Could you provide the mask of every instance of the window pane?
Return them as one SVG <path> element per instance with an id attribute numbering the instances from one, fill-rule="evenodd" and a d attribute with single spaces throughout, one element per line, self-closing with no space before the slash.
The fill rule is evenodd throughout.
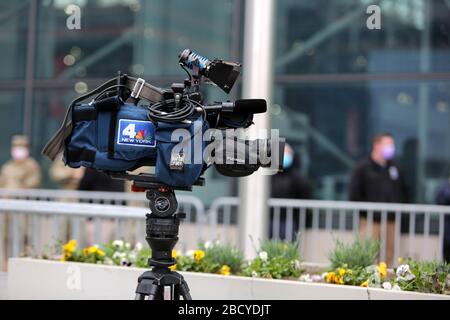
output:
<path id="1" fill-rule="evenodd" d="M 25 75 L 25 66 L 27 46 L 27 41 L 29 2 L 24 0 L 16 1 L 9 0 L 0 2 L 0 71 L 0 79 L 22 79 Z"/>
<path id="2" fill-rule="evenodd" d="M 276 72 L 283 74 L 355 73 L 414 72 L 450 72 L 450 2 L 440 0 L 385 0 L 380 2 L 381 14 L 381 30 L 369 30 L 366 25 L 368 1 L 358 0 L 342 0 L 338 1 L 320 0 L 310 1 L 282 0 L 276 1 L 277 9 L 276 58 L 275 62 Z M 429 16 L 426 15 L 426 5 L 429 5 Z"/>
<path id="3" fill-rule="evenodd" d="M 433 189 L 437 183 L 449 173 L 448 160 L 450 156 L 450 82 L 420 82 L 416 81 L 406 82 L 375 81 L 364 83 L 324 83 L 293 85 L 277 85 L 275 99 L 276 105 L 272 109 L 272 126 L 281 129 L 281 134 L 286 135 L 289 142 L 295 146 L 302 159 L 303 169 L 316 188 L 316 196 L 329 199 L 346 199 L 349 174 L 356 161 L 368 155 L 372 135 L 379 132 L 388 131 L 393 133 L 397 146 L 397 160 L 403 168 L 412 191 L 418 191 L 428 201 L 432 201 Z"/>
<path id="4" fill-rule="evenodd" d="M 205 56 L 229 58 L 231 49 L 233 1 L 229 0 L 218 2 L 213 5 L 207 0 L 196 1 L 196 5 L 183 0 L 167 1 L 160 0 L 146 1 L 99 1 L 79 1 L 81 13 L 81 30 L 69 30 L 66 26 L 66 21 L 69 16 L 65 13 L 66 5 L 57 5 L 65 1 L 43 2 L 39 8 L 38 45 L 38 56 L 37 75 L 41 78 L 108 78 L 114 76 L 118 70 L 129 74 L 150 76 L 185 75 L 178 65 L 178 53 L 185 48 L 190 48 Z"/>
<path id="5" fill-rule="evenodd" d="M 1 164 L 10 159 L 10 147 L 11 139 L 13 135 L 22 133 L 23 95 L 21 91 L 4 91 L 0 90 L 0 122 L 1 126 L 0 145 L 0 164 Z"/>

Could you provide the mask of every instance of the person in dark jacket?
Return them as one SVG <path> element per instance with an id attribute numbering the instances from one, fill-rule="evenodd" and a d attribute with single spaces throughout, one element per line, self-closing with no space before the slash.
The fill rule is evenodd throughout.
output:
<path id="1" fill-rule="evenodd" d="M 408 191 L 402 171 L 394 161 L 395 153 L 395 142 L 391 133 L 382 133 L 377 135 L 373 138 L 371 153 L 369 157 L 360 161 L 353 170 L 350 183 L 349 194 L 350 201 L 376 202 L 401 203 L 405 203 L 409 201 L 409 196 Z M 395 226 L 395 215 L 389 212 L 388 216 L 386 237 L 386 263 L 391 264 L 393 259 Z M 380 239 L 380 213 L 375 211 L 372 232 L 372 236 L 376 239 Z M 363 237 L 367 236 L 367 218 L 365 213 L 361 213 L 360 222 L 360 232 Z"/>
<path id="2" fill-rule="evenodd" d="M 113 179 L 104 173 L 90 168 L 85 168 L 84 174 L 79 184 L 78 190 L 85 191 L 97 191 L 120 192 L 125 192 L 125 182 L 122 180 Z M 113 239 L 115 232 L 115 222 L 111 219 L 103 219 L 101 225 L 101 237 L 102 242 L 107 242 Z M 87 245 L 93 245 L 95 242 L 95 225 L 91 218 L 84 224 L 85 230 L 84 238 Z M 115 201 L 111 201 L 111 204 L 127 205 L 125 201 L 120 201 L 116 204 Z M 92 200 L 82 201 L 92 203 Z M 101 199 L 99 202 L 104 203 Z"/>
<path id="3" fill-rule="evenodd" d="M 283 171 L 278 173 L 271 178 L 271 198 L 298 199 L 311 199 L 311 187 L 301 173 L 300 170 L 301 165 L 299 156 L 295 154 L 294 150 L 290 145 L 286 143 L 285 146 L 283 162 Z M 286 239 L 287 217 L 287 212 L 286 208 L 280 208 L 279 214 L 280 216 L 280 221 L 278 235 L 281 239 Z M 292 236 L 290 240 L 294 240 L 299 227 L 298 222 L 298 218 L 299 214 L 298 210 L 293 210 L 292 229 Z M 274 213 L 272 209 L 271 215 L 270 234 L 271 239 L 274 235 L 273 225 Z"/>
<path id="4" fill-rule="evenodd" d="M 444 234 L 443 253 L 445 261 L 448 263 L 450 262 L 450 215 L 446 215 L 444 221 Z M 450 177 L 449 175 L 448 183 L 446 184 L 440 189 L 436 198 L 436 203 L 439 205 L 443 205 L 450 206 Z"/>
<path id="5" fill-rule="evenodd" d="M 83 176 L 79 184 L 78 190 L 89 191 L 99 191 L 120 192 L 124 192 L 125 188 L 125 184 L 123 180 L 113 179 L 104 173 L 90 168 L 86 168 Z"/>

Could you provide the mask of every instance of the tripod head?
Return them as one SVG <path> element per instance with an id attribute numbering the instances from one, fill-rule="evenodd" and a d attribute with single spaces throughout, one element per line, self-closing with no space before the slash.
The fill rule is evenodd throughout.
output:
<path id="1" fill-rule="evenodd" d="M 152 250 L 152 255 L 148 262 L 149 266 L 166 269 L 172 265 L 176 264 L 176 260 L 172 257 L 172 251 L 178 240 L 179 227 L 181 219 L 185 218 L 186 214 L 177 212 L 178 208 L 178 203 L 175 194 L 175 190 L 191 191 L 192 187 L 176 188 L 170 187 L 160 183 L 152 174 L 147 174 L 143 173 L 136 175 L 130 174 L 126 172 L 110 172 L 107 174 L 116 179 L 128 180 L 133 181 L 132 190 L 136 192 L 146 192 L 146 197 L 149 202 L 150 213 L 146 214 L 146 240 Z M 204 178 L 199 178 L 194 184 L 200 186 L 204 185 Z"/>

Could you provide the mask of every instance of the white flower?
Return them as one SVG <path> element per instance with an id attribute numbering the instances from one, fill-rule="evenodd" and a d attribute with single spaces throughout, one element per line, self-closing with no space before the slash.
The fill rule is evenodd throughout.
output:
<path id="1" fill-rule="evenodd" d="M 117 248 L 122 248 L 124 244 L 125 243 L 121 240 L 117 240 L 113 241 L 113 246 Z"/>
<path id="2" fill-rule="evenodd" d="M 207 249 L 211 248 L 213 245 L 211 241 L 206 241 L 204 244 L 204 248 Z"/>
<path id="3" fill-rule="evenodd" d="M 258 277 L 258 273 L 256 271 L 252 271 L 252 277 Z"/>
<path id="4" fill-rule="evenodd" d="M 294 265 L 296 269 L 300 269 L 301 268 L 301 264 L 299 260 L 295 259 L 297 260 L 294 260 Z"/>
<path id="5" fill-rule="evenodd" d="M 320 275 L 315 274 L 311 276 L 311 277 L 312 282 L 319 282 L 323 280 L 321 279 L 323 279 L 321 275 Z"/>
<path id="6" fill-rule="evenodd" d="M 415 277 L 415 275 L 411 273 L 409 266 L 410 265 L 405 264 L 399 266 L 396 271 L 397 280 L 401 280 L 408 281 L 413 280 Z"/>
<path id="7" fill-rule="evenodd" d="M 320 275 L 322 281 L 325 279 L 328 273 L 329 272 L 325 272 Z"/>
<path id="8" fill-rule="evenodd" d="M 406 274 L 404 278 L 405 278 L 405 280 L 409 281 L 414 279 L 415 277 L 415 275 L 411 273 L 407 273 L 409 274 Z"/>
<path id="9" fill-rule="evenodd" d="M 195 250 L 189 250 L 186 252 L 186 256 L 193 257 L 193 256 L 195 252 Z"/>
<path id="10" fill-rule="evenodd" d="M 123 258 L 121 259 L 121 263 L 119 263 L 123 266 L 126 266 L 128 263 L 127 259 Z"/>
<path id="11" fill-rule="evenodd" d="M 139 252 L 140 251 L 141 251 L 143 246 L 142 245 L 140 242 L 136 242 L 135 246 L 135 250 Z"/>
<path id="12" fill-rule="evenodd" d="M 127 242 L 125 244 L 125 248 L 128 249 L 130 249 L 131 248 L 131 244 Z"/>
<path id="13" fill-rule="evenodd" d="M 312 282 L 312 280 L 309 274 L 304 274 L 300 276 L 299 280 L 303 282 Z"/>
<path id="14" fill-rule="evenodd" d="M 268 256 L 267 252 L 263 251 L 262 250 L 259 254 L 260 259 L 265 262 L 266 261 L 268 260 Z"/>
<path id="15" fill-rule="evenodd" d="M 121 256 L 120 252 L 114 252 L 113 256 L 111 257 L 115 260 L 117 260 L 121 258 Z"/>
<path id="16" fill-rule="evenodd" d="M 390 282 L 384 282 L 382 285 L 383 289 L 387 290 L 391 290 L 392 288 L 392 286 Z"/>
<path id="17" fill-rule="evenodd" d="M 396 271 L 396 275 L 399 277 L 401 277 L 410 272 L 410 270 L 409 265 L 406 264 L 398 266 L 397 270 Z"/>
<path id="18" fill-rule="evenodd" d="M 393 291 L 401 291 L 401 288 L 396 284 L 394 284 L 394 286 L 392 288 Z"/>
<path id="19" fill-rule="evenodd" d="M 220 241 L 218 240 L 217 239 L 214 243 L 214 245 L 218 246 L 219 244 L 220 246 Z"/>
<path id="20" fill-rule="evenodd" d="M 114 264 L 112 260 L 108 257 L 107 256 L 104 260 L 104 264 L 109 265 L 113 265 Z"/>

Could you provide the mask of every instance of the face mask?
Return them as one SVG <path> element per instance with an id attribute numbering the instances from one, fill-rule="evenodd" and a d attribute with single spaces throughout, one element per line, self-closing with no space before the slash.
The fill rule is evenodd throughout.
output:
<path id="1" fill-rule="evenodd" d="M 283 161 L 283 168 L 286 169 L 292 166 L 293 162 L 294 159 L 292 154 L 286 153 L 288 154 L 284 154 Z"/>
<path id="2" fill-rule="evenodd" d="M 393 145 L 387 145 L 383 147 L 382 152 L 383 158 L 386 160 L 392 160 L 394 158 L 395 154 L 395 146 Z"/>
<path id="3" fill-rule="evenodd" d="M 27 148 L 25 147 L 13 147 L 11 151 L 11 155 L 14 160 L 21 160 L 25 159 L 29 156 L 29 152 Z"/>

